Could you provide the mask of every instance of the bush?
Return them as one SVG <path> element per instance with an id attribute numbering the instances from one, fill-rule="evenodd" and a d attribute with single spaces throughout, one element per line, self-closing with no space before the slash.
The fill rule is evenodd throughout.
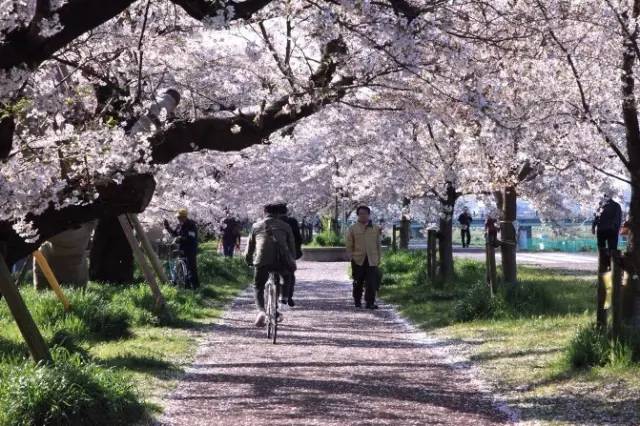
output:
<path id="1" fill-rule="evenodd" d="M 345 241 L 343 236 L 330 231 L 324 231 L 315 235 L 312 246 L 327 247 L 345 247 Z"/>
<path id="2" fill-rule="evenodd" d="M 567 350 L 567 359 L 572 367 L 578 369 L 596 366 L 603 366 L 608 362 L 610 355 L 610 344 L 605 331 L 603 330 L 594 323 L 590 325 L 580 328 L 575 336 L 570 343 Z"/>
<path id="3" fill-rule="evenodd" d="M 524 282 L 513 285 L 507 285 L 501 290 L 502 294 L 512 316 L 516 317 L 530 315 L 537 315 L 549 312 L 553 312 L 555 308 L 555 300 L 548 287 L 536 283 L 528 282 Z"/>
<path id="4" fill-rule="evenodd" d="M 138 400 L 127 378 L 110 370 L 103 369 L 92 363 L 85 361 L 78 355 L 71 355 L 66 350 L 58 349 L 53 351 L 54 363 L 50 365 L 35 365 L 31 363 L 12 365 L 4 364 L 0 370 L 0 425 L 119 425 L 130 424 L 141 419 L 144 414 L 144 407 Z"/>
<path id="5" fill-rule="evenodd" d="M 480 319 L 496 318 L 505 315 L 506 310 L 504 298 L 499 294 L 492 298 L 487 284 L 481 281 L 476 281 L 464 294 L 461 300 L 454 306 L 454 318 L 458 321 L 465 322 Z"/>
<path id="6" fill-rule="evenodd" d="M 398 251 L 387 254 L 383 257 L 381 265 L 385 273 L 408 273 L 417 269 L 422 265 L 426 266 L 425 255 L 419 252 L 407 251 Z"/>

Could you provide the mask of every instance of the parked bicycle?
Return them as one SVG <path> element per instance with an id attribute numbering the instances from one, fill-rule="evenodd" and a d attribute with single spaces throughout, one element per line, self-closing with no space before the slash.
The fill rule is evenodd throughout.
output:
<path id="1" fill-rule="evenodd" d="M 187 282 L 187 269 L 186 258 L 184 252 L 180 250 L 179 245 L 175 238 L 171 244 L 171 254 L 169 260 L 169 273 L 172 284 L 181 288 L 186 288 Z"/>

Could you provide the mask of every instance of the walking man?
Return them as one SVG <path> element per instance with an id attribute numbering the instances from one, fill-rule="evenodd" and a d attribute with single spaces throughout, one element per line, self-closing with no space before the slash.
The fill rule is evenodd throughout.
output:
<path id="1" fill-rule="evenodd" d="M 366 282 L 365 299 L 367 309 L 377 309 L 378 307 L 375 303 L 379 275 L 378 270 L 378 266 L 381 259 L 381 232 L 380 227 L 374 225 L 370 219 L 370 208 L 367 206 L 359 206 L 356 211 L 357 217 L 357 222 L 349 228 L 346 243 L 346 248 L 351 256 L 352 271 L 354 280 L 353 287 L 353 295 L 355 306 L 360 309 L 363 291 Z"/>
<path id="2" fill-rule="evenodd" d="M 240 249 L 241 239 L 240 225 L 238 221 L 233 217 L 229 216 L 223 220 L 224 227 L 222 234 L 222 242 L 223 252 L 225 257 L 233 257 L 234 249 Z"/>
<path id="3" fill-rule="evenodd" d="M 596 235 L 598 248 L 601 254 L 601 260 L 603 263 L 600 269 L 608 270 L 610 267 L 610 259 L 611 251 L 617 250 L 618 246 L 619 234 L 622 221 L 622 210 L 620 205 L 612 199 L 610 195 L 605 194 L 601 202 L 592 224 L 592 233 Z"/>
<path id="4" fill-rule="evenodd" d="M 469 247 L 471 238 L 470 229 L 471 224 L 473 219 L 469 212 L 468 207 L 464 207 L 463 212 L 459 215 L 458 220 L 460 224 L 461 228 L 461 232 L 462 248 Z"/>
<path id="5" fill-rule="evenodd" d="M 292 216 L 288 216 L 289 213 L 286 202 L 281 202 L 276 206 L 280 219 L 289 225 L 293 234 L 295 245 L 295 259 L 297 260 L 302 257 L 302 238 L 298 221 Z M 282 289 L 281 299 L 281 303 L 286 304 L 291 307 L 296 306 L 293 298 L 295 283 L 295 273 L 292 273 L 289 285 L 284 285 Z"/>
<path id="6" fill-rule="evenodd" d="M 199 282 L 196 262 L 198 246 L 197 227 L 195 222 L 188 218 L 188 210 L 183 208 L 177 211 L 178 225 L 174 230 L 166 219 L 164 221 L 164 227 L 172 236 L 177 237 L 180 250 L 184 252 L 187 269 L 186 285 L 188 288 L 195 289 L 199 288 Z"/>

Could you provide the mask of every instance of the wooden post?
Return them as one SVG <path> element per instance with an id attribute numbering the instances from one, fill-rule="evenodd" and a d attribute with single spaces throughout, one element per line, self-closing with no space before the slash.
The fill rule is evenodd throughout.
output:
<path id="1" fill-rule="evenodd" d="M 43 337 L 33 319 L 14 283 L 10 272 L 2 256 L 0 256 L 0 291 L 3 295 L 23 337 L 35 362 L 47 362 L 51 361 L 51 355 Z"/>
<path id="2" fill-rule="evenodd" d="M 43 254 L 39 250 L 35 250 L 32 254 L 50 286 L 58 298 L 62 303 L 64 307 L 65 311 L 69 311 L 71 307 L 69 302 L 61 288 L 51 268 Z"/>
<path id="3" fill-rule="evenodd" d="M 617 338 L 621 335 L 622 327 L 622 288 L 623 270 L 620 251 L 616 250 L 612 251 L 611 262 L 612 284 L 612 296 L 611 300 L 612 318 L 612 332 L 613 338 Z"/>
<path id="4" fill-rule="evenodd" d="M 437 246 L 437 231 L 433 229 L 429 229 L 427 233 L 428 237 L 427 247 L 428 253 L 427 257 L 428 259 L 428 271 L 430 280 L 434 281 L 436 276 L 437 262 Z"/>
<path id="5" fill-rule="evenodd" d="M 397 246 L 396 234 L 397 226 L 394 224 L 392 228 L 392 249 L 394 252 L 397 251 L 398 247 Z"/>
<path id="6" fill-rule="evenodd" d="M 125 235 L 132 249 L 135 260 L 142 270 L 144 276 L 150 287 L 156 303 L 156 308 L 161 311 L 165 306 L 165 301 L 160 289 L 155 279 L 155 277 L 133 233 L 133 230 L 126 216 L 127 215 L 119 215 L 118 219 L 121 225 Z"/>
<path id="7" fill-rule="evenodd" d="M 161 282 L 165 283 L 169 282 L 161 262 L 157 254 L 154 250 L 149 240 L 136 215 L 134 214 L 126 214 L 134 228 L 136 235 L 142 244 L 142 247 L 146 253 L 147 257 Z"/>
<path id="8" fill-rule="evenodd" d="M 495 239 L 491 236 L 487 236 L 486 246 L 486 280 L 489 287 L 492 298 L 496 294 L 497 290 L 497 271 L 495 255 Z"/>
<path id="9" fill-rule="evenodd" d="M 607 312 L 605 307 L 606 299 L 606 287 L 605 276 L 607 273 L 609 258 L 608 250 L 601 249 L 599 252 L 599 259 L 598 261 L 599 265 L 597 291 L 597 309 L 596 316 L 598 326 L 604 329 L 606 328 L 607 320 Z"/>

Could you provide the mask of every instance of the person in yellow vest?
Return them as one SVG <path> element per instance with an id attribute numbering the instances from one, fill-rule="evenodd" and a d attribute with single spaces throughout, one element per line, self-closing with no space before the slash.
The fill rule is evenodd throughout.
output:
<path id="1" fill-rule="evenodd" d="M 363 291 L 366 283 L 365 300 L 367 309 L 377 309 L 378 307 L 375 303 L 379 275 L 378 268 L 381 258 L 381 229 L 370 220 L 370 208 L 367 206 L 359 206 L 356 211 L 357 217 L 357 222 L 349 228 L 346 241 L 346 248 L 351 257 L 352 272 L 354 280 L 353 287 L 353 295 L 355 306 L 360 309 Z"/>

